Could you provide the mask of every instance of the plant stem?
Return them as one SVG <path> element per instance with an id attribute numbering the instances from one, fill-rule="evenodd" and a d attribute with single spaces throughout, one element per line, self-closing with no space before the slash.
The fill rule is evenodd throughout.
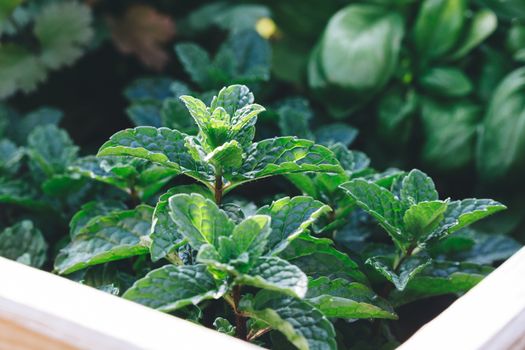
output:
<path id="1" fill-rule="evenodd" d="M 223 169 L 219 168 L 218 168 L 216 172 L 215 179 L 215 183 L 214 190 L 215 200 L 216 204 L 220 204 L 222 200 L 223 192 L 222 170 Z"/>
<path id="2" fill-rule="evenodd" d="M 247 332 L 246 323 L 247 319 L 238 311 L 238 308 L 241 296 L 241 285 L 237 285 L 233 287 L 232 295 L 233 293 L 233 299 L 235 316 L 236 326 L 236 337 L 237 337 L 243 340 L 247 340 Z"/>

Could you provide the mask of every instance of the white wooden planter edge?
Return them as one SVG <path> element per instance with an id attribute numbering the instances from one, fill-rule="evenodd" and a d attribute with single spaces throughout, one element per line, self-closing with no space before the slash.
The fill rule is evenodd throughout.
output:
<path id="1" fill-rule="evenodd" d="M 253 345 L 175 317 L 170 316 L 83 285 L 68 280 L 0 257 L 0 349 L 168 349 L 202 349 L 213 348 L 233 350 L 240 349 L 257 349 Z M 525 348 L 525 248 L 523 248 L 470 291 L 454 303 L 440 315 L 423 327 L 397 349 L 402 350 L 428 350 L 521 349 Z"/>

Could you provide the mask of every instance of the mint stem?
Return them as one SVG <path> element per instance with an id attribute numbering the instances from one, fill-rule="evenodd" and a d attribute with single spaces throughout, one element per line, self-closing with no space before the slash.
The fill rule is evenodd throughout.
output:
<path id="1" fill-rule="evenodd" d="M 218 169 L 215 176 L 215 181 L 214 192 L 215 200 L 216 204 L 220 204 L 222 200 L 223 192 L 222 170 L 223 169 Z"/>
<path id="2" fill-rule="evenodd" d="M 247 332 L 246 323 L 247 319 L 239 313 L 238 308 L 241 296 L 241 285 L 237 285 L 233 287 L 233 300 L 235 308 L 234 310 L 235 314 L 236 328 L 236 337 L 237 337 L 243 340 L 247 340 Z"/>

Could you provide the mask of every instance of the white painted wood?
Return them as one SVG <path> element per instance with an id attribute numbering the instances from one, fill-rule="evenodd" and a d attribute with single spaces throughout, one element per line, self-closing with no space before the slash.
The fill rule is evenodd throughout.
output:
<path id="1" fill-rule="evenodd" d="M 406 342 L 400 346 L 398 350 L 488 350 L 525 349 L 525 248 L 523 248 L 475 287 L 456 301 L 440 315 L 424 326 Z"/>
<path id="2" fill-rule="evenodd" d="M 54 349 L 178 349 L 204 350 L 211 348 L 233 350 L 258 348 L 248 343 L 192 323 L 148 308 L 126 300 L 68 280 L 0 257 L 0 349 L 17 350 L 37 349 L 41 350 Z"/>

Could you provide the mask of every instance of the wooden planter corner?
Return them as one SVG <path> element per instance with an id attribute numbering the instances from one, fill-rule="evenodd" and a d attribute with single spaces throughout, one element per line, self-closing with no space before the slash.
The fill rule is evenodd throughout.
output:
<path id="1" fill-rule="evenodd" d="M 68 280 L 0 257 L 0 349 L 18 350 L 33 349 L 43 350 L 52 349 L 206 349 L 211 348 L 232 350 L 241 349 L 257 349 L 253 345 L 175 317 L 170 316 L 83 285 Z M 403 350 L 525 349 L 525 247 L 497 269 L 469 292 L 455 302 L 440 315 L 423 327 L 398 349 Z"/>

